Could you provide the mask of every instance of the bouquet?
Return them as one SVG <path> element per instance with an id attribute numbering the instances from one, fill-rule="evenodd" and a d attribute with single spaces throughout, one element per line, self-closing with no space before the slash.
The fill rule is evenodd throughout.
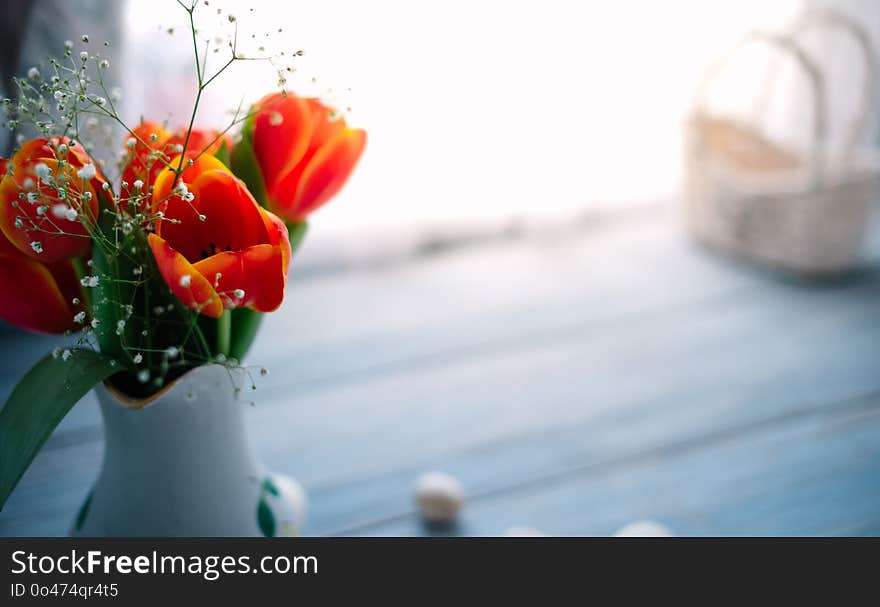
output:
<path id="1" fill-rule="evenodd" d="M 285 69 L 279 68 L 279 91 L 268 94 L 251 107 L 236 110 L 229 124 L 217 130 L 194 126 L 202 92 L 234 62 L 248 60 L 237 48 L 237 36 L 225 41 L 202 40 L 194 19 L 198 5 L 181 3 L 191 28 L 198 87 L 189 124 L 177 130 L 156 122 L 126 123 L 117 107 L 119 95 L 105 84 L 110 65 L 84 34 L 80 51 L 68 40 L 64 56 L 32 69 L 16 81 L 18 99 L 3 99 L 7 128 L 35 130 L 33 139 L 18 138 L 18 149 L 0 164 L 0 318 L 29 331 L 72 336 L 72 344 L 49 353 L 25 374 L 0 412 L 0 507 L 52 430 L 81 397 L 103 380 L 125 395 L 141 398 L 155 394 L 191 369 L 208 364 L 240 366 L 258 330 L 262 314 L 276 310 L 283 302 L 291 261 L 305 234 L 309 214 L 332 198 L 345 183 L 364 149 L 366 136 L 319 99 L 299 97 L 286 89 Z M 96 158 L 96 139 L 110 131 L 104 124 L 125 130 L 117 161 Z M 208 52 L 228 51 L 228 60 L 211 74 L 206 72 Z M 261 57 L 275 65 L 276 57 Z"/>

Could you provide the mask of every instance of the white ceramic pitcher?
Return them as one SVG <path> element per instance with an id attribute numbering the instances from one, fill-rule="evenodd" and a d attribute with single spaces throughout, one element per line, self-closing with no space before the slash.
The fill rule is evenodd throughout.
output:
<path id="1" fill-rule="evenodd" d="M 102 384 L 96 389 L 105 425 L 105 448 L 102 468 L 94 489 L 84 503 L 74 523 L 72 534 L 85 536 L 297 536 L 304 525 L 305 495 L 299 484 L 284 476 L 268 473 L 256 460 L 245 432 L 241 388 L 245 381 L 245 371 L 214 364 L 200 367 L 189 372 L 149 399 L 131 400 Z"/>

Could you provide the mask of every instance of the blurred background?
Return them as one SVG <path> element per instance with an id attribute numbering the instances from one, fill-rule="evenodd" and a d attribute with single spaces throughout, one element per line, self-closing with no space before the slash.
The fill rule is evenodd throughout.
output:
<path id="1" fill-rule="evenodd" d="M 726 2 L 609 2 L 453 1 L 427 7 L 387 0 L 366 4 L 347 0 L 321 2 L 210 3 L 236 13 L 240 31 L 271 32 L 283 25 L 283 34 L 270 44 L 306 52 L 290 82 L 293 89 L 324 96 L 350 111 L 350 122 L 370 128 L 370 149 L 357 176 L 338 200 L 316 217 L 322 235 L 389 228 L 409 231 L 446 223 L 496 221 L 502 218 L 556 216 L 672 200 L 680 186 L 683 124 L 696 89 L 710 63 L 752 29 L 783 29 L 801 13 L 831 6 L 856 17 L 873 36 L 880 34 L 880 9 L 867 0 L 831 2 L 801 0 Z M 129 111 L 132 116 L 170 112 L 179 122 L 189 113 L 194 75 L 186 28 L 178 28 L 173 36 L 156 36 L 171 24 L 172 11 L 157 11 L 151 2 L 130 2 L 125 16 Z M 751 112 L 759 92 L 771 98 L 760 126 L 786 143 L 808 144 L 805 122 L 811 115 L 807 83 L 786 58 L 759 48 L 736 65 L 719 86 L 715 106 L 735 112 Z M 834 139 L 843 135 L 847 115 L 855 113 L 862 73 L 858 46 L 839 32 L 808 31 L 802 38 L 827 70 Z M 217 83 L 202 116 L 205 123 L 218 122 L 241 100 L 256 101 L 276 80 L 269 66 L 248 63 Z"/>
<path id="2" fill-rule="evenodd" d="M 251 360 L 270 369 L 249 418 L 264 461 L 303 482 L 312 500 L 309 534 L 502 534 L 513 528 L 537 533 L 609 535 L 632 521 L 652 520 L 681 535 L 880 534 L 880 283 L 876 264 L 877 134 L 876 47 L 880 42 L 880 5 L 869 0 L 610 2 L 458 0 L 429 4 L 395 0 L 211 2 L 202 28 L 225 36 L 233 13 L 250 55 L 262 46 L 304 52 L 288 82 L 294 92 L 325 97 L 370 134 L 366 153 L 344 191 L 310 220 L 310 234 L 294 266 L 285 307 L 266 322 Z M 22 73 L 63 38 L 109 39 L 124 93 L 124 115 L 186 123 L 196 83 L 185 13 L 171 0 L 17 2 L 23 20 L 6 20 L 26 36 L 4 52 L 6 73 Z M 0 517 L 4 534 L 65 533 L 66 517 L 84 495 L 100 463 L 101 431 L 94 402 L 83 402 L 60 428 Z M 196 125 L 222 124 L 240 103 L 251 103 L 276 87 L 277 76 L 269 65 L 241 61 L 209 89 Z M 434 468 L 453 474 L 464 485 L 465 505 L 457 523 L 440 529 L 421 525 L 412 497 L 415 478 Z M 8 333 L 2 346 L 32 357 L 45 350 L 46 339 Z M 743 47 L 720 69 L 719 59 L 755 30 L 785 36 L 784 42 Z M 37 514 L 31 506 L 50 485 L 56 497 Z M 808 15 L 823 15 L 818 26 L 800 27 Z"/>

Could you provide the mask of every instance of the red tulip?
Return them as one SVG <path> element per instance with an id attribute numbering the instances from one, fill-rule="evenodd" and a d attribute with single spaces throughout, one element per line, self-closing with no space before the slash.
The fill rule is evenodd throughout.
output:
<path id="1" fill-rule="evenodd" d="M 0 187 L 0 229 L 8 240 L 23 253 L 47 263 L 80 257 L 90 251 L 91 243 L 87 226 L 94 225 L 98 217 L 98 195 L 105 180 L 82 147 L 65 138 L 33 139 L 24 144 L 8 163 L 11 167 L 11 174 L 5 170 Z"/>
<path id="2" fill-rule="evenodd" d="M 122 181 L 130 185 L 139 180 L 144 184 L 143 191 L 147 193 L 149 185 L 154 183 L 156 177 L 165 165 L 163 161 L 165 142 L 171 137 L 170 133 L 157 123 L 146 121 L 138 125 L 125 139 L 125 147 L 129 150 L 127 159 L 122 174 Z"/>
<path id="3" fill-rule="evenodd" d="M 227 149 L 231 148 L 231 140 L 227 135 L 223 134 L 216 130 L 193 128 L 190 134 L 188 143 L 186 140 L 186 130 L 180 130 L 167 140 L 165 146 L 166 150 L 170 149 L 171 155 L 178 156 L 182 153 L 189 155 L 207 154 L 214 155 L 220 150 L 225 142 Z M 186 149 L 183 148 L 186 141 Z"/>
<path id="4" fill-rule="evenodd" d="M 79 326 L 74 320 L 74 316 L 83 308 L 73 303 L 74 298 L 82 299 L 81 287 L 72 264 L 68 261 L 45 264 L 22 253 L 0 233 L 0 317 L 14 325 L 27 330 L 45 333 L 60 334 L 69 329 L 74 329 Z"/>
<path id="5" fill-rule="evenodd" d="M 174 171 L 168 170 L 159 173 L 153 192 L 154 209 L 164 214 L 155 224 L 155 232 L 147 237 L 161 274 L 173 292 L 183 303 L 205 315 L 218 319 L 225 308 L 249 307 L 262 312 L 275 311 L 282 302 L 291 251 L 286 228 L 279 218 L 259 206 L 243 184 L 215 156 L 203 155 L 183 172 L 173 191 Z"/>
<path id="6" fill-rule="evenodd" d="M 143 191 L 147 192 L 150 185 L 154 184 L 159 173 L 173 157 L 178 157 L 185 152 L 216 154 L 226 142 L 227 148 L 231 147 L 231 141 L 227 135 L 220 135 L 220 131 L 193 128 L 184 151 L 183 147 L 186 140 L 186 130 L 182 129 L 172 134 L 157 123 L 145 121 L 133 129 L 132 134 L 125 138 L 126 147 L 130 150 L 127 163 L 123 171 L 122 180 L 130 186 L 138 179 L 144 184 Z"/>
<path id="7" fill-rule="evenodd" d="M 269 208 L 291 222 L 303 221 L 307 215 L 331 199 L 344 186 L 366 146 L 366 131 L 349 128 L 343 118 L 334 116 L 334 112 L 317 99 L 297 97 L 289 92 L 271 94 L 263 98 L 257 105 L 258 111 L 253 120 L 253 148 L 265 182 Z"/>

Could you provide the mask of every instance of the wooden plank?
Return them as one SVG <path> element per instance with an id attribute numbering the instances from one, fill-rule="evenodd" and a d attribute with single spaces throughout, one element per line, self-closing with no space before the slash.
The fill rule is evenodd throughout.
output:
<path id="1" fill-rule="evenodd" d="M 467 501 L 458 526 L 446 529 L 427 529 L 413 513 L 386 522 L 346 531 L 369 535 L 423 535 L 428 534 L 499 535 L 512 526 L 529 526 L 551 535 L 610 535 L 629 521 L 648 519 L 660 521 L 679 535 L 875 535 L 880 529 L 880 399 L 853 402 L 831 409 L 809 411 L 792 419 L 778 420 L 742 433 L 733 433 L 720 440 L 693 443 L 665 453 L 649 453 L 609 466 L 586 468 L 580 472 Z"/>

